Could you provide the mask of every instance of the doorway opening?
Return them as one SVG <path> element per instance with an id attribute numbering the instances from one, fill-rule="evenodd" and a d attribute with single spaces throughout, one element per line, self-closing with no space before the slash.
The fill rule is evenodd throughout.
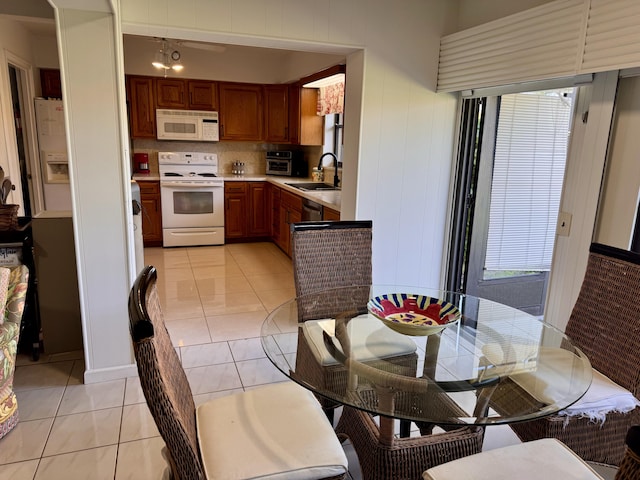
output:
<path id="1" fill-rule="evenodd" d="M 556 230 L 577 88 L 563 88 L 468 99 L 463 101 L 454 216 L 447 282 L 448 289 L 501 302 L 535 315 L 543 314 Z"/>
<path id="2" fill-rule="evenodd" d="M 17 182 L 22 191 L 22 200 L 25 217 L 32 217 L 32 201 L 30 185 L 31 178 L 29 162 L 27 155 L 27 138 L 25 126 L 24 104 L 25 100 L 24 90 L 25 72 L 21 69 L 11 64 L 8 65 L 11 93 L 11 98 L 15 129 L 16 139 L 16 143 L 20 173 L 20 181 Z"/>

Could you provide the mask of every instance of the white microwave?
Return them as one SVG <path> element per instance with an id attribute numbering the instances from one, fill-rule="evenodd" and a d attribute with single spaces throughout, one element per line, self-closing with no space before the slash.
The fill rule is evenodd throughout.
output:
<path id="1" fill-rule="evenodd" d="M 157 109 L 156 114 L 157 140 L 175 140 L 198 141 L 214 142 L 219 141 L 219 129 L 218 112 L 208 111 Z"/>

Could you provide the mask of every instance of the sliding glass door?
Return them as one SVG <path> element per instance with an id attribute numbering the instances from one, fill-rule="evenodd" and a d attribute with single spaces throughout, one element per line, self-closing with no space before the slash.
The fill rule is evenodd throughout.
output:
<path id="1" fill-rule="evenodd" d="M 456 194 L 456 210 L 454 218 L 448 288 L 495 300 L 538 315 L 542 314 L 552 257 L 573 113 L 574 88 L 519 93 L 464 100 Z"/>

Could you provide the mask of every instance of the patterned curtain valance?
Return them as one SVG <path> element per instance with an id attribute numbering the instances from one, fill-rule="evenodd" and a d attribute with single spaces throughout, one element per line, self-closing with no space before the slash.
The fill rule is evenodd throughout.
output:
<path id="1" fill-rule="evenodd" d="M 317 107 L 317 115 L 322 116 L 329 114 L 343 113 L 344 103 L 344 90 L 345 86 L 344 82 L 340 82 L 334 84 L 319 88 Z"/>

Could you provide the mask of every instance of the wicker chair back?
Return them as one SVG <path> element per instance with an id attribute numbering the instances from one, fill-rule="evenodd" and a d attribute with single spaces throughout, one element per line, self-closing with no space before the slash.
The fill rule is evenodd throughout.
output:
<path id="1" fill-rule="evenodd" d="M 372 280 L 372 221 L 326 221 L 324 222 L 307 222 L 292 224 L 292 257 L 296 292 L 300 321 L 331 317 L 347 309 L 361 310 L 365 308 L 369 298 L 369 286 Z M 346 286 L 363 286 L 362 288 L 346 289 L 330 293 L 325 290 Z"/>
<path id="2" fill-rule="evenodd" d="M 130 328 L 141 385 L 149 408 L 160 433 L 167 446 L 174 479 L 204 479 L 205 475 L 199 452 L 196 425 L 195 406 L 188 380 L 166 329 L 159 301 L 156 283 L 157 277 L 156 269 L 152 266 L 147 266 L 141 272 L 135 282 L 129 297 L 129 310 Z"/>

